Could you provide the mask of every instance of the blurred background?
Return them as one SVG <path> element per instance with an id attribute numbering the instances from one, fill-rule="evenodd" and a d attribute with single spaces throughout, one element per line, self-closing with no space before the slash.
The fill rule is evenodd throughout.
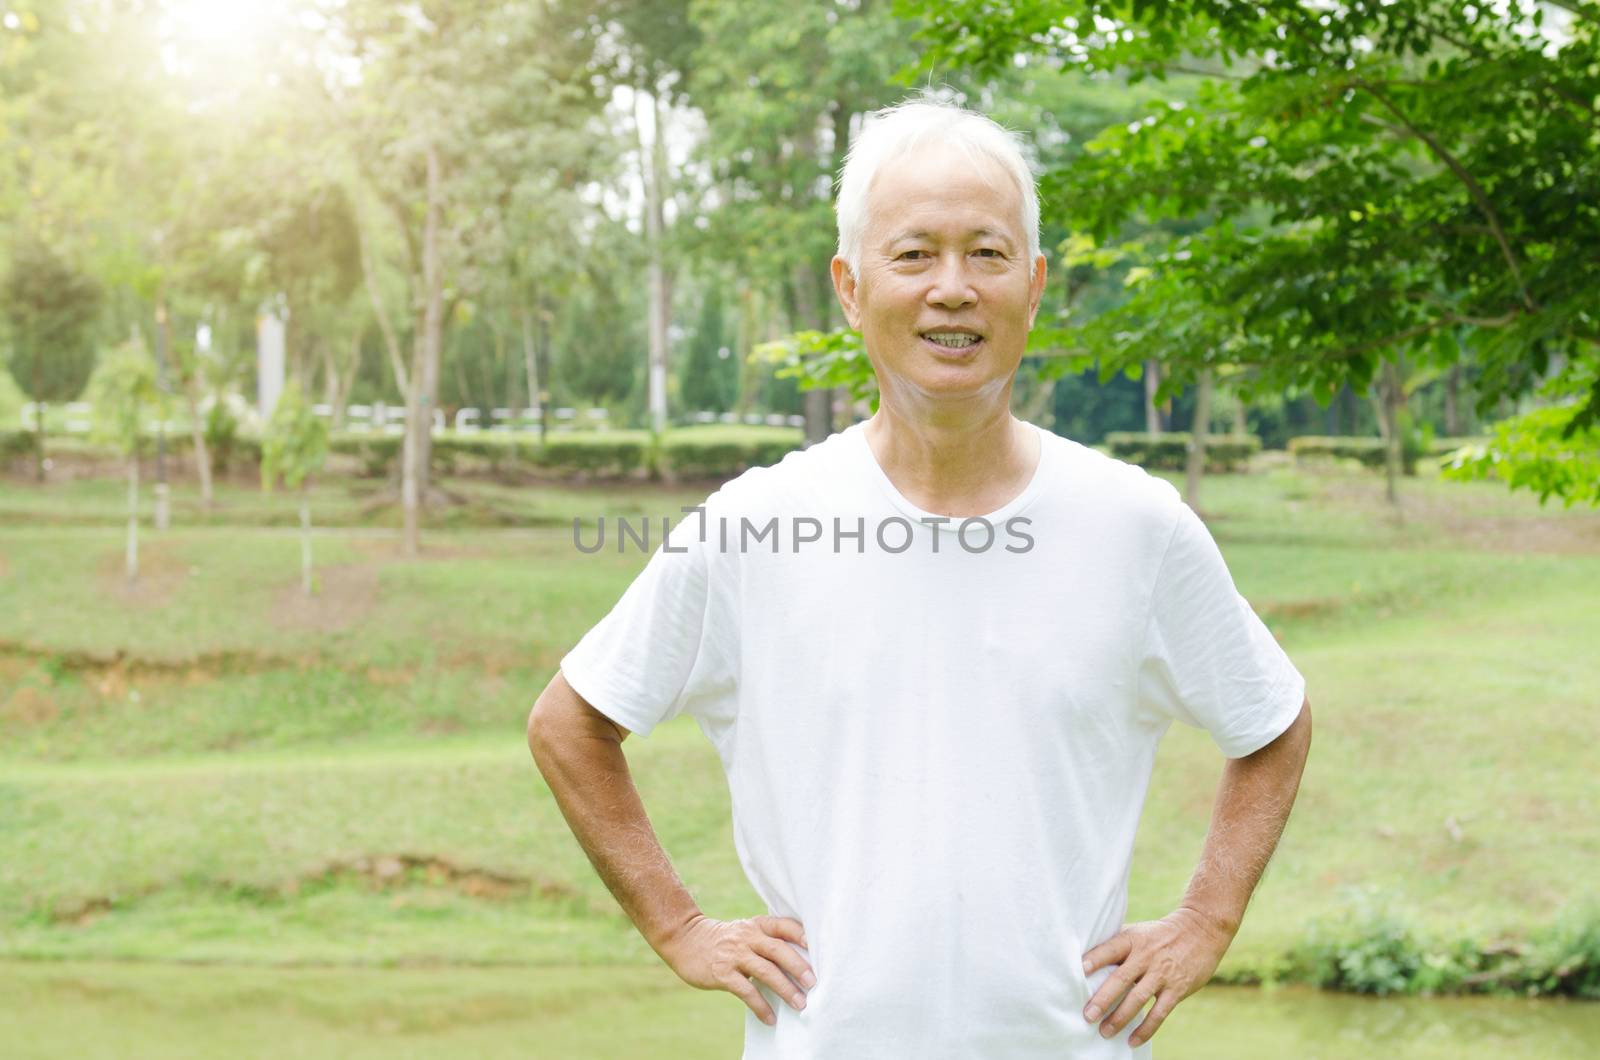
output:
<path id="1" fill-rule="evenodd" d="M 1108 1 L 1081 0 L 0 0 L 0 1016 L 7 1056 L 737 1056 L 743 1003 L 683 986 L 639 938 L 590 868 L 527 754 L 522 724 L 561 656 L 612 605 L 646 560 L 639 550 L 579 553 L 572 520 L 673 517 L 728 479 L 871 415 L 877 396 L 859 337 L 845 328 L 831 288 L 834 176 L 871 111 L 923 92 L 980 109 L 1022 135 L 1039 175 L 1050 283 L 1012 395 L 1016 415 L 1172 479 L 1207 521 L 1243 591 L 1307 676 L 1318 733 L 1296 812 L 1216 985 L 1182 1004 L 1155 1040 L 1162 1057 L 1578 1057 L 1600 1048 L 1600 830 L 1596 830 L 1600 608 L 1600 4 L 1584 0 Z M 628 754 L 661 840 L 709 916 L 763 913 L 735 860 L 721 767 L 692 722 L 673 721 Z M 1198 857 L 1222 763 L 1205 734 L 1179 728 L 1164 742 L 1136 848 L 1130 920 L 1170 911 Z"/>

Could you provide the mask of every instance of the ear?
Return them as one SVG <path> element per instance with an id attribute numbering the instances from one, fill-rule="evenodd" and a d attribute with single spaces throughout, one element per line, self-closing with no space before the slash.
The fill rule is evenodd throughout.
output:
<path id="1" fill-rule="evenodd" d="M 857 283 L 856 278 L 843 258 L 836 255 L 831 259 L 830 270 L 834 287 L 846 320 L 851 328 L 860 330 L 860 314 L 857 296 Z"/>
<path id="2" fill-rule="evenodd" d="M 1047 272 L 1046 258 L 1041 254 L 1036 258 L 1030 285 L 1030 304 L 1028 322 L 1028 328 L 1032 328 L 1042 299 L 1042 295 L 1045 288 Z"/>

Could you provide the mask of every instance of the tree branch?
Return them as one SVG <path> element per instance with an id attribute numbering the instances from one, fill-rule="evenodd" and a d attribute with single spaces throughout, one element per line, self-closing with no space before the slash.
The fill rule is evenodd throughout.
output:
<path id="1" fill-rule="evenodd" d="M 1413 122 L 1390 98 L 1371 82 L 1357 78 L 1353 84 L 1364 89 L 1382 104 L 1415 136 L 1428 146 L 1461 181 L 1487 221 L 1520 293 L 1522 301 L 1528 310 L 1536 312 L 1538 307 L 1532 299 L 1498 216 L 1482 187 L 1453 154 L 1436 138 Z"/>

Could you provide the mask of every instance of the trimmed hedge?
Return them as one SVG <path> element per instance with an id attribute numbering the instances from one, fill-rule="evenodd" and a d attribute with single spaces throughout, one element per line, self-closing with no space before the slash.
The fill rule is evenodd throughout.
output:
<path id="1" fill-rule="evenodd" d="M 692 427 L 670 430 L 659 445 L 653 447 L 648 432 L 617 430 L 552 433 L 543 447 L 529 436 L 487 432 L 435 434 L 433 445 L 433 468 L 447 474 L 471 470 L 505 471 L 534 470 L 596 478 L 626 478 L 656 472 L 675 478 L 730 478 L 753 466 L 772 464 L 803 443 L 800 431 L 786 428 Z M 364 475 L 375 476 L 392 474 L 401 453 L 401 436 L 342 434 L 331 439 L 332 451 L 361 460 Z"/>
<path id="2" fill-rule="evenodd" d="M 1168 470 L 1186 469 L 1191 436 L 1189 432 L 1168 432 L 1157 434 L 1138 432 L 1108 432 L 1103 443 L 1111 456 L 1149 469 Z M 1232 472 L 1248 466 L 1249 460 L 1261 450 L 1260 439 L 1253 435 L 1218 434 L 1206 436 L 1206 471 L 1211 472 Z"/>
<path id="3" fill-rule="evenodd" d="M 1349 459 L 1358 461 L 1366 467 L 1381 469 L 1385 466 L 1386 442 L 1381 438 L 1369 437 L 1317 436 L 1301 436 L 1288 439 L 1287 447 L 1296 462 Z M 1402 466 L 1405 474 L 1414 474 L 1416 454 L 1402 449 Z"/>
<path id="4" fill-rule="evenodd" d="M 612 430 L 552 433 L 541 447 L 534 436 L 499 432 L 436 433 L 432 444 L 432 469 L 439 474 L 499 473 L 520 471 L 598 479 L 616 479 L 658 474 L 675 479 L 731 479 L 749 468 L 773 464 L 803 443 L 802 431 L 788 428 L 713 425 L 670 429 L 657 446 L 644 430 Z M 356 464 L 356 473 L 370 478 L 396 475 L 404 437 L 396 435 L 342 432 L 329 437 L 330 452 Z M 46 439 L 49 452 L 91 459 L 116 459 L 113 449 L 79 437 Z M 260 464 L 260 440 L 240 433 L 231 439 L 231 463 L 236 466 Z M 0 431 L 0 460 L 31 451 L 32 434 Z M 168 454 L 186 457 L 192 447 L 189 435 L 168 435 Z M 153 440 L 146 439 L 146 451 L 153 451 Z"/>

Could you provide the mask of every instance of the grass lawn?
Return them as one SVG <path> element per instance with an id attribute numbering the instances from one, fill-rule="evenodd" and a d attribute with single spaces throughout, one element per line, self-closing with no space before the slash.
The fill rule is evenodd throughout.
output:
<path id="1" fill-rule="evenodd" d="M 316 509 L 339 526 L 316 536 L 321 595 L 310 604 L 297 595 L 299 541 L 291 530 L 293 498 L 231 488 L 221 498 L 237 520 L 200 525 L 192 490 L 175 489 L 174 530 L 143 535 L 141 585 L 122 585 L 118 482 L 0 485 L 0 957 L 278 964 L 652 966 L 657 960 L 618 912 L 562 821 L 522 742 L 525 713 L 564 652 L 615 600 L 645 559 L 636 552 L 577 557 L 569 535 L 572 516 L 672 514 L 704 489 L 522 489 L 450 482 L 469 498 L 409 563 L 361 484 L 321 484 Z M 1546 509 L 1496 486 L 1407 481 L 1407 522 L 1392 523 L 1376 475 L 1280 470 L 1208 480 L 1202 506 L 1239 584 L 1307 675 L 1317 737 L 1295 816 L 1224 968 L 1263 965 L 1304 937 L 1309 925 L 1376 901 L 1439 933 L 1480 936 L 1536 929 L 1573 907 L 1600 872 L 1592 750 L 1600 741 L 1594 645 L 1600 638 L 1600 513 Z M 761 913 L 732 849 L 726 790 L 714 753 L 690 720 L 679 719 L 627 747 L 647 806 L 668 851 L 710 915 Z M 1137 846 L 1130 916 L 1158 917 L 1178 899 L 1199 851 L 1222 761 L 1204 733 L 1176 727 L 1163 745 Z"/>

